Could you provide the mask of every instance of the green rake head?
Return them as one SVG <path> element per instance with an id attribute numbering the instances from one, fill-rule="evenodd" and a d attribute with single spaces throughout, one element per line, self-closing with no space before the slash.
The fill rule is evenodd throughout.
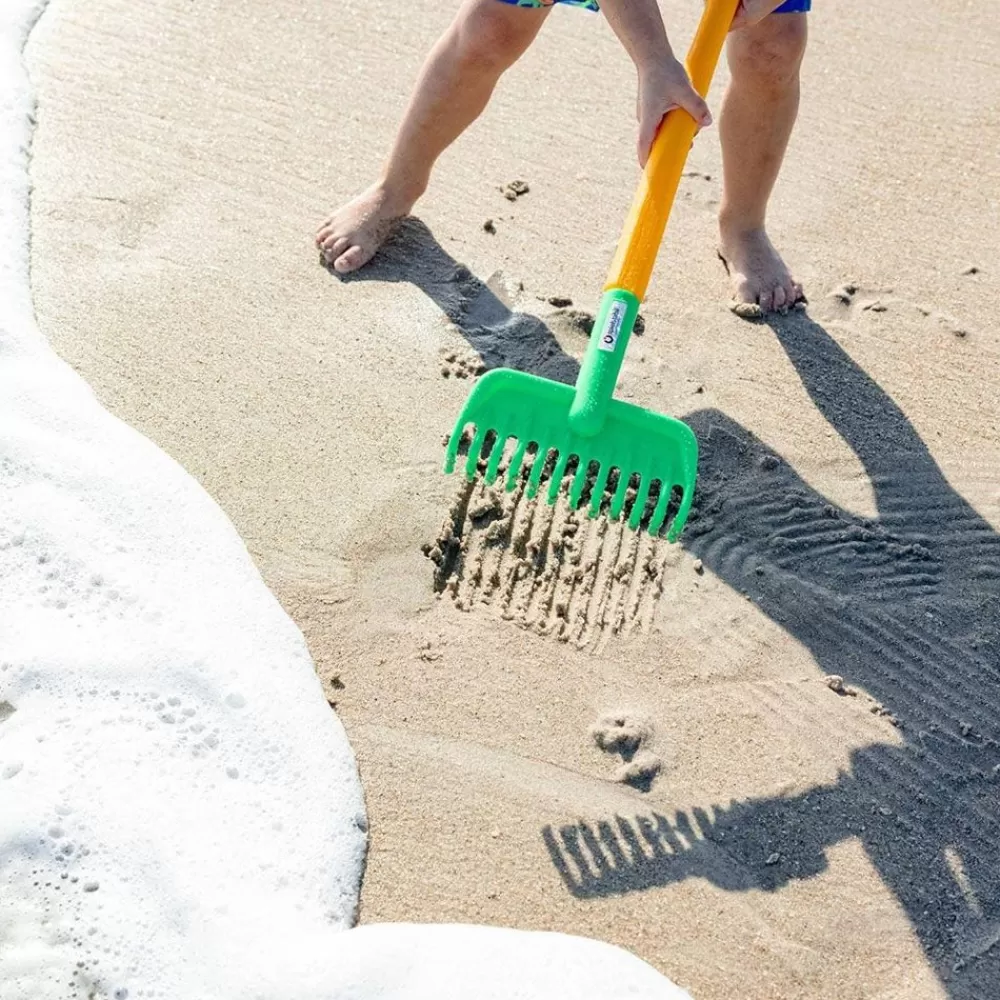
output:
<path id="1" fill-rule="evenodd" d="M 587 501 L 589 517 L 595 517 L 604 506 L 612 520 L 621 518 L 632 488 L 635 492 L 627 522 L 631 529 L 646 527 L 653 536 L 659 536 L 668 521 L 667 539 L 676 541 L 687 518 L 693 497 L 697 463 L 697 440 L 689 427 L 680 421 L 619 400 L 609 399 L 602 401 L 600 419 L 588 422 L 573 411 L 579 390 L 557 382 L 504 368 L 488 372 L 475 386 L 459 416 L 447 449 L 445 472 L 453 472 L 468 427 L 474 428 L 467 452 L 463 457 L 465 474 L 471 481 L 484 461 L 486 483 L 494 484 L 507 455 L 505 486 L 510 492 L 518 481 L 526 457 L 533 456 L 526 489 L 528 498 L 537 494 L 547 473 L 545 500 L 554 503 L 566 478 L 569 482 L 568 501 L 574 510 Z"/>

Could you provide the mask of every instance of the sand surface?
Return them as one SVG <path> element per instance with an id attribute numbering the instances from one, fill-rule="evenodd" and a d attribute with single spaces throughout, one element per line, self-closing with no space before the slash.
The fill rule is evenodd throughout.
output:
<path id="1" fill-rule="evenodd" d="M 987 5 L 954 0 L 917 8 L 905 1 L 824 3 L 813 17 L 801 118 L 775 198 L 770 227 L 810 295 L 809 313 L 757 326 L 733 317 L 713 246 L 720 156 L 714 132 L 697 141 L 623 377 L 623 397 L 690 419 L 704 448 L 697 513 L 679 547 L 467 489 L 440 474 L 441 442 L 479 369 L 504 364 L 571 380 L 586 340 L 571 316 L 546 301 L 555 295 L 592 310 L 635 182 L 632 72 L 603 20 L 560 8 L 478 125 L 444 158 L 415 224 L 360 278 L 341 282 L 319 266 L 310 239 L 320 217 L 365 184 L 383 155 L 423 54 L 451 15 L 451 4 L 289 0 L 226 5 L 167 0 L 54 0 L 27 48 L 40 103 L 33 155 L 33 293 L 41 329 L 108 406 L 182 463 L 232 517 L 269 585 L 302 629 L 359 759 L 372 828 L 361 920 L 472 921 L 582 933 L 628 947 L 703 1000 L 730 998 L 992 998 L 1000 994 L 1000 715 L 1000 321 L 1000 28 Z M 678 49 L 685 47 L 698 5 L 664 4 Z M 600 720 L 642 736 L 601 751 L 590 730 Z M 645 775 L 629 785 L 615 779 L 633 751 Z M 498 188 L 523 178 L 531 191 L 511 203 Z"/>

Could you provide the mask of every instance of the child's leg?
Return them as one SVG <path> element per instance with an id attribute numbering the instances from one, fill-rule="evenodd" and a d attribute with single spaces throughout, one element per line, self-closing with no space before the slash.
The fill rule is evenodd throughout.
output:
<path id="1" fill-rule="evenodd" d="M 394 223 L 407 214 L 426 188 L 435 159 L 482 113 L 501 74 L 521 56 L 536 36 L 549 10 L 519 7 L 496 0 L 465 0 L 454 22 L 436 44 L 423 67 L 388 160 L 378 181 L 356 198 L 336 211 L 321 227 L 315 241 L 339 273 L 354 271 L 368 261 L 391 231 Z"/>
<path id="2" fill-rule="evenodd" d="M 727 47 L 732 78 L 718 119 L 723 153 L 724 187 L 719 219 L 721 242 L 720 251 L 732 277 L 736 302 L 757 303 L 763 311 L 786 308 L 802 297 L 802 292 L 764 231 L 767 203 L 778 174 L 797 114 L 799 101 L 799 70 L 807 40 L 806 14 L 772 14 L 755 26 L 732 33 Z"/>

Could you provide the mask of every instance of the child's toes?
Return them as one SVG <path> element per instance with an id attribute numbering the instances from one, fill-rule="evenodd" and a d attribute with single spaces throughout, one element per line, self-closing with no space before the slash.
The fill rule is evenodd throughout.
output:
<path id="1" fill-rule="evenodd" d="M 784 287 L 779 284 L 773 289 L 772 296 L 772 309 L 776 311 L 783 311 L 788 303 L 787 295 Z"/>
<path id="2" fill-rule="evenodd" d="M 365 251 L 360 246 L 354 245 L 338 255 L 335 260 L 334 266 L 338 273 L 349 273 L 356 270 L 365 264 L 370 258 L 372 254 Z"/>
<path id="3" fill-rule="evenodd" d="M 350 242 L 348 238 L 334 234 L 327 237 L 321 247 L 324 255 L 328 261 L 333 261 L 350 246 Z"/>
<path id="4" fill-rule="evenodd" d="M 736 301 L 747 304 L 756 304 L 758 301 L 758 290 L 754 283 L 747 278 L 743 277 L 735 283 L 734 296 Z"/>

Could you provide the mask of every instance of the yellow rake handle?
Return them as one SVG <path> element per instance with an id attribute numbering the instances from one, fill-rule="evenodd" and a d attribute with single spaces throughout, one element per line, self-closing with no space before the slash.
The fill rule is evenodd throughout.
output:
<path id="1" fill-rule="evenodd" d="M 632 293 L 641 301 L 645 294 L 688 154 L 697 131 L 697 123 L 687 112 L 677 109 L 668 114 L 658 132 L 636 193 L 606 281 L 605 289 L 622 289 Z M 703 97 L 707 95 L 715 69 L 740 0 L 706 0 L 704 11 L 688 53 L 686 68 L 694 87 Z"/>

